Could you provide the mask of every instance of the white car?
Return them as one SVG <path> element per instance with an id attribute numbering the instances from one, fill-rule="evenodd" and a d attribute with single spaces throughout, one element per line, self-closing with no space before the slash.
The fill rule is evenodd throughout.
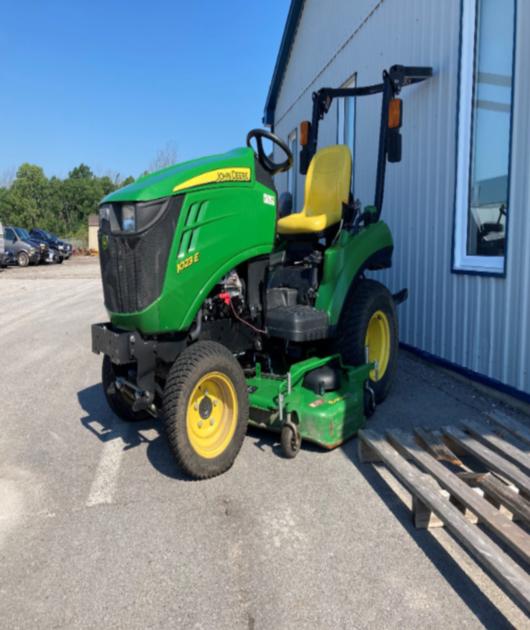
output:
<path id="1" fill-rule="evenodd" d="M 5 244 L 3 226 L 0 220 L 0 268 L 3 268 L 7 266 L 7 258 L 5 248 Z"/>

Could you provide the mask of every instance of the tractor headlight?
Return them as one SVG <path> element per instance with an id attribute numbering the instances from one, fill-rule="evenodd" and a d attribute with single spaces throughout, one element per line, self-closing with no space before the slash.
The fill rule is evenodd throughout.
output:
<path id="1" fill-rule="evenodd" d="M 166 208 L 170 198 L 166 198 L 143 202 L 129 202 L 108 204 L 104 204 L 99 208 L 100 229 L 106 221 L 112 233 L 118 234 L 123 233 L 138 233 L 149 227 L 158 220 Z"/>
<path id="2" fill-rule="evenodd" d="M 121 207 L 121 225 L 122 231 L 127 232 L 136 232 L 136 204 L 123 204 Z"/>

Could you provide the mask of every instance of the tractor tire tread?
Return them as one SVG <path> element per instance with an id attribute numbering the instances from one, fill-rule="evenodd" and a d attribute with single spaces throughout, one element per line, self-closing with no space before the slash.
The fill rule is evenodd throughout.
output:
<path id="1" fill-rule="evenodd" d="M 336 348 L 346 364 L 359 365 L 365 363 L 364 346 L 368 316 L 368 311 L 375 301 L 379 301 L 386 309 L 391 329 L 392 343 L 389 362 L 386 373 L 380 381 L 375 382 L 371 381 L 371 386 L 374 390 L 376 402 L 381 403 L 388 395 L 397 365 L 398 333 L 396 308 L 392 296 L 386 287 L 378 281 L 365 278 L 352 288 L 345 302 L 339 323 L 339 331 Z"/>
<path id="2" fill-rule="evenodd" d="M 247 388 L 243 372 L 236 360 L 227 348 L 221 344 L 211 341 L 200 341 L 189 346 L 175 361 L 169 372 L 164 390 L 162 410 L 162 415 L 169 444 L 179 466 L 183 470 L 193 479 L 207 479 L 225 472 L 231 467 L 241 448 L 246 433 L 249 414 Z M 181 427 L 175 419 L 177 414 L 184 411 L 180 408 L 183 398 L 185 405 L 189 395 L 190 377 L 206 363 L 216 364 L 220 361 L 240 370 L 240 382 L 233 382 L 237 393 L 239 417 L 233 439 L 227 450 L 214 459 L 199 461 L 199 456 L 184 445 L 185 421 Z"/>

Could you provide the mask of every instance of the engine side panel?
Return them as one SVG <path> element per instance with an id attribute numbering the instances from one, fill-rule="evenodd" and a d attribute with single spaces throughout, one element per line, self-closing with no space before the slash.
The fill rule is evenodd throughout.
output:
<path id="1" fill-rule="evenodd" d="M 226 273 L 245 260 L 271 252 L 274 246 L 276 222 L 276 193 L 259 182 L 225 184 L 221 187 L 205 186 L 186 194 L 170 249 L 162 292 L 159 298 L 143 311 L 134 313 L 110 313 L 112 323 L 116 326 L 130 330 L 136 329 L 148 334 L 186 330 L 192 323 L 198 310 L 211 290 Z"/>

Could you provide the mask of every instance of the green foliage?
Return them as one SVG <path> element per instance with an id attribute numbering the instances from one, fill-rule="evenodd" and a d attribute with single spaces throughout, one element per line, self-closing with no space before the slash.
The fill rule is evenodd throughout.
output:
<path id="1" fill-rule="evenodd" d="M 0 219 L 3 224 L 11 224 L 29 229 L 36 227 L 48 230 L 61 236 L 86 236 L 87 230 L 88 214 L 96 213 L 100 201 L 106 195 L 115 190 L 133 182 L 135 178 L 129 177 L 121 182 L 118 177 L 96 176 L 87 165 L 81 164 L 71 170 L 66 178 L 62 179 L 55 177 L 47 178 L 42 168 L 36 165 L 25 163 L 20 166 L 13 181 L 9 187 L 0 187 Z"/>

